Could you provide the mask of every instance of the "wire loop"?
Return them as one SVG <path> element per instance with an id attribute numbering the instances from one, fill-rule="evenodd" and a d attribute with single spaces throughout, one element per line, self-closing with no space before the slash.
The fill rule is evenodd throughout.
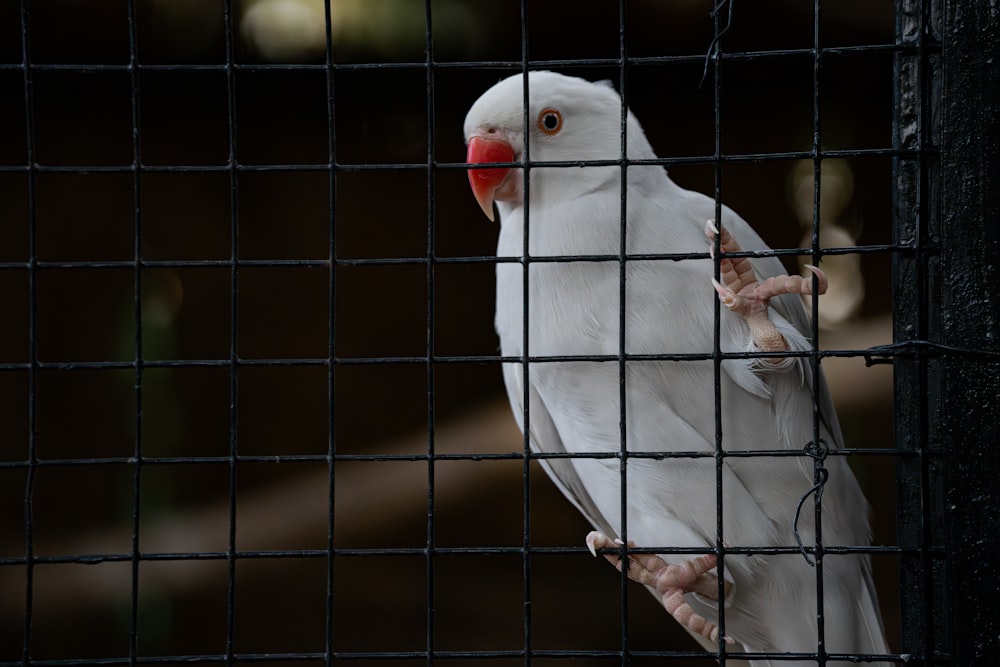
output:
<path id="1" fill-rule="evenodd" d="M 816 483 L 799 498 L 792 522 L 792 531 L 797 545 L 808 566 L 815 567 L 815 560 L 811 559 L 799 533 L 798 523 L 803 505 L 808 498 L 815 494 L 815 500 L 817 504 L 821 502 L 824 487 L 829 477 L 829 471 L 822 465 L 829 453 L 829 444 L 823 439 L 819 437 L 818 441 L 811 441 L 804 446 L 803 451 L 815 461 L 814 478 Z"/>
<path id="2" fill-rule="evenodd" d="M 699 88 L 703 85 L 706 78 L 710 62 L 713 58 L 713 55 L 718 58 L 718 45 L 720 38 L 731 28 L 734 8 L 735 0 L 721 0 L 708 15 L 714 19 L 724 7 L 728 4 L 729 8 L 727 16 L 726 25 L 716 33 L 710 43 L 705 56 L 704 63 L 703 74 L 699 84 Z"/>

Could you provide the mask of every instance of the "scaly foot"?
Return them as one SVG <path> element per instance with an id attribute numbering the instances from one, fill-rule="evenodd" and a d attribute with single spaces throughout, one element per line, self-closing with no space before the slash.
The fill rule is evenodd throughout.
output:
<path id="1" fill-rule="evenodd" d="M 769 299 L 785 294 L 814 294 L 812 277 L 783 275 L 771 277 L 762 282 L 758 281 L 748 257 L 732 258 L 723 257 L 720 262 L 721 283 L 713 278 L 713 284 L 723 305 L 742 316 L 750 330 L 753 342 L 760 351 L 779 352 L 788 351 L 789 347 L 785 339 L 768 317 Z M 726 228 L 717 229 L 713 220 L 708 220 L 705 229 L 706 234 L 713 244 L 710 248 L 714 251 L 714 240 L 718 236 L 722 252 L 739 252 L 741 248 Z M 815 294 L 824 294 L 829 284 L 826 275 L 815 266 L 805 265 L 817 278 L 817 289 Z M 770 358 L 766 360 L 778 365 L 782 359 Z"/>
<path id="2" fill-rule="evenodd" d="M 629 554 L 627 577 L 650 587 L 658 594 L 666 611 L 686 629 L 711 641 L 718 641 L 719 627 L 698 613 L 685 601 L 684 594 L 693 592 L 713 600 L 718 600 L 718 577 L 709 571 L 716 567 L 717 557 L 711 554 L 700 556 L 676 565 L 669 564 L 654 554 Z M 587 534 L 586 543 L 592 554 L 596 556 L 598 549 L 609 547 L 616 548 L 622 545 L 621 540 L 614 540 L 603 534 L 595 531 Z M 616 554 L 605 554 L 605 558 L 621 572 L 622 567 L 621 558 Z M 724 639 L 729 644 L 735 641 L 727 635 Z M 636 546 L 631 540 L 628 547 Z M 727 593 L 730 586 L 727 582 L 726 587 Z"/>

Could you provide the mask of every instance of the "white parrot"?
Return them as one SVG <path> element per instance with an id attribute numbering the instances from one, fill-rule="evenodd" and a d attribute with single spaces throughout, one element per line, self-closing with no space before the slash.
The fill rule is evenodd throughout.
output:
<path id="1" fill-rule="evenodd" d="M 494 203 L 501 217 L 497 256 L 522 257 L 526 225 L 530 261 L 498 263 L 496 321 L 503 356 L 522 357 L 524 351 L 523 279 L 529 276 L 528 355 L 602 355 L 615 359 L 620 353 L 620 309 L 624 307 L 624 348 L 627 355 L 711 353 L 713 346 L 712 259 L 630 259 L 625 262 L 623 304 L 619 256 L 623 226 L 626 254 L 704 253 L 718 235 L 723 252 L 768 249 L 745 221 L 727 207 L 717 225 L 714 200 L 675 185 L 660 165 L 628 165 L 625 223 L 621 223 L 622 166 L 586 166 L 583 161 L 620 161 L 622 101 L 611 85 L 539 70 L 530 74 L 526 125 L 523 74 L 504 79 L 484 93 L 470 108 L 464 124 L 468 164 L 523 161 L 527 147 L 532 168 L 470 167 L 469 177 L 476 200 L 492 221 Z M 626 361 L 624 425 L 628 453 L 693 452 L 703 456 L 663 458 L 626 456 L 626 530 L 629 545 L 649 549 L 702 548 L 705 555 L 629 553 L 627 576 L 648 586 L 670 614 L 711 652 L 718 649 L 717 506 L 716 435 L 713 360 L 639 360 Z M 524 400 L 528 398 L 530 443 L 536 453 L 605 454 L 622 452 L 619 361 L 531 361 L 526 384 L 521 363 L 503 363 L 503 375 L 514 414 L 523 431 Z M 724 555 L 723 576 L 726 651 L 815 653 L 819 647 L 817 572 L 799 553 Z M 813 440 L 812 369 L 806 357 L 724 359 L 720 376 L 723 451 L 801 450 Z M 798 295 L 812 292 L 811 280 L 785 275 L 779 259 L 722 257 L 715 290 L 722 303 L 720 334 L 722 352 L 809 350 L 808 323 Z M 806 455 L 722 457 L 722 544 L 727 550 L 794 546 L 793 519 L 799 499 L 814 486 L 814 460 Z M 888 653 L 867 554 L 825 554 L 822 569 L 823 650 L 827 653 Z M 554 482 L 595 528 L 586 541 L 591 550 L 622 545 L 621 457 L 588 458 L 577 456 L 539 460 Z M 844 457 L 833 455 L 824 461 L 829 476 L 822 491 L 822 545 L 867 546 L 870 542 L 866 500 Z M 842 447 L 842 434 L 824 381 L 820 377 L 821 434 L 831 450 Z M 637 120 L 627 113 L 627 159 L 656 158 Z M 805 545 L 815 544 L 813 497 L 809 496 L 797 523 Z M 538 161 L 572 162 L 574 166 L 533 166 Z M 772 661 L 776 665 L 816 664 L 806 657 L 799 661 Z M 603 259 L 564 260 L 579 255 L 604 255 Z M 618 555 L 605 550 L 606 558 L 621 569 Z M 820 293 L 827 278 L 815 268 Z M 773 663 L 763 658 L 749 660 L 757 667 Z"/>

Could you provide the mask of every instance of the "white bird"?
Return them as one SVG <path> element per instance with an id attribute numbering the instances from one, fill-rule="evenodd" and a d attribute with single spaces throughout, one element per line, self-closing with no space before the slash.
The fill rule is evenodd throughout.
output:
<path id="1" fill-rule="evenodd" d="M 716 549 L 795 547 L 793 520 L 798 502 L 814 485 L 814 460 L 806 456 L 730 456 L 721 458 L 722 508 L 717 508 L 715 375 L 713 359 L 625 361 L 625 405 L 621 407 L 620 345 L 627 355 L 707 354 L 713 350 L 715 295 L 723 302 L 719 335 L 722 352 L 810 350 L 809 325 L 798 295 L 812 292 L 811 280 L 786 276 L 778 258 L 720 258 L 722 283 L 712 293 L 713 259 L 630 259 L 618 262 L 623 228 L 626 254 L 703 253 L 719 234 L 722 252 L 768 248 L 744 220 L 724 206 L 721 224 L 714 224 L 715 201 L 675 185 L 660 165 L 628 165 L 627 190 L 622 224 L 621 165 L 586 166 L 583 161 L 620 161 L 622 101 L 611 85 L 541 71 L 528 74 L 528 104 L 525 112 L 523 75 L 506 78 L 485 92 L 471 107 L 464 124 L 469 164 L 530 161 L 531 167 L 471 167 L 469 177 L 476 200 L 492 221 L 494 203 L 500 214 L 498 257 L 522 257 L 527 226 L 529 261 L 497 263 L 496 326 L 503 356 L 531 355 L 526 386 L 521 363 L 503 363 L 503 374 L 514 415 L 522 429 L 527 398 L 531 448 L 536 452 L 578 455 L 539 460 L 554 482 L 596 529 L 586 539 L 591 550 L 619 545 L 623 526 L 630 547 L 704 549 L 704 555 L 628 553 L 628 577 L 647 585 L 676 620 L 710 651 L 719 650 L 719 587 Z M 816 653 L 819 649 L 817 570 L 798 554 L 725 554 L 722 561 L 726 651 Z M 806 357 L 727 359 L 720 364 L 722 451 L 740 453 L 756 450 L 799 452 L 813 440 L 812 369 Z M 822 559 L 822 648 L 827 653 L 888 653 L 867 554 L 826 554 Z M 824 463 L 828 476 L 822 494 L 821 534 L 823 546 L 869 546 L 868 504 L 844 457 L 831 454 Z M 820 378 L 821 435 L 831 450 L 843 447 L 842 436 L 824 381 Z M 634 115 L 627 113 L 626 159 L 648 159 L 656 157 Z M 796 526 L 804 545 L 816 544 L 813 496 L 809 496 Z M 627 453 L 698 453 L 687 457 L 624 456 L 625 500 L 622 495 L 622 414 Z M 610 360 L 566 360 L 565 355 L 601 355 Z M 522 312 L 525 274 L 529 280 L 527 320 Z M 816 664 L 806 659 L 772 662 L 776 665 Z M 573 166 L 535 166 L 544 161 L 571 162 Z M 820 294 L 825 289 L 826 277 L 816 269 Z M 606 558 L 620 568 L 619 555 L 606 551 Z M 717 535 L 717 511 L 722 511 L 722 536 Z M 773 663 L 763 658 L 749 660 L 757 667 Z M 533 360 L 553 354 L 564 360 Z M 566 261 L 580 255 L 604 257 Z"/>

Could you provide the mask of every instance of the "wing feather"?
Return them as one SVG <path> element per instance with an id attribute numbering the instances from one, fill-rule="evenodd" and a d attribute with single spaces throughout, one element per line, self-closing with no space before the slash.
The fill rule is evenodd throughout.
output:
<path id="1" fill-rule="evenodd" d="M 609 535 L 617 534 L 615 530 L 607 521 L 588 492 L 571 459 L 553 458 L 538 459 L 541 466 L 560 490 L 595 528 Z M 528 386 L 529 404 L 528 416 L 529 424 L 529 438 L 534 451 L 544 453 L 564 453 L 568 452 L 546 406 L 534 387 Z M 519 428 L 524 432 L 524 391 L 522 366 L 512 363 L 504 363 L 503 375 L 509 401 Z"/>

